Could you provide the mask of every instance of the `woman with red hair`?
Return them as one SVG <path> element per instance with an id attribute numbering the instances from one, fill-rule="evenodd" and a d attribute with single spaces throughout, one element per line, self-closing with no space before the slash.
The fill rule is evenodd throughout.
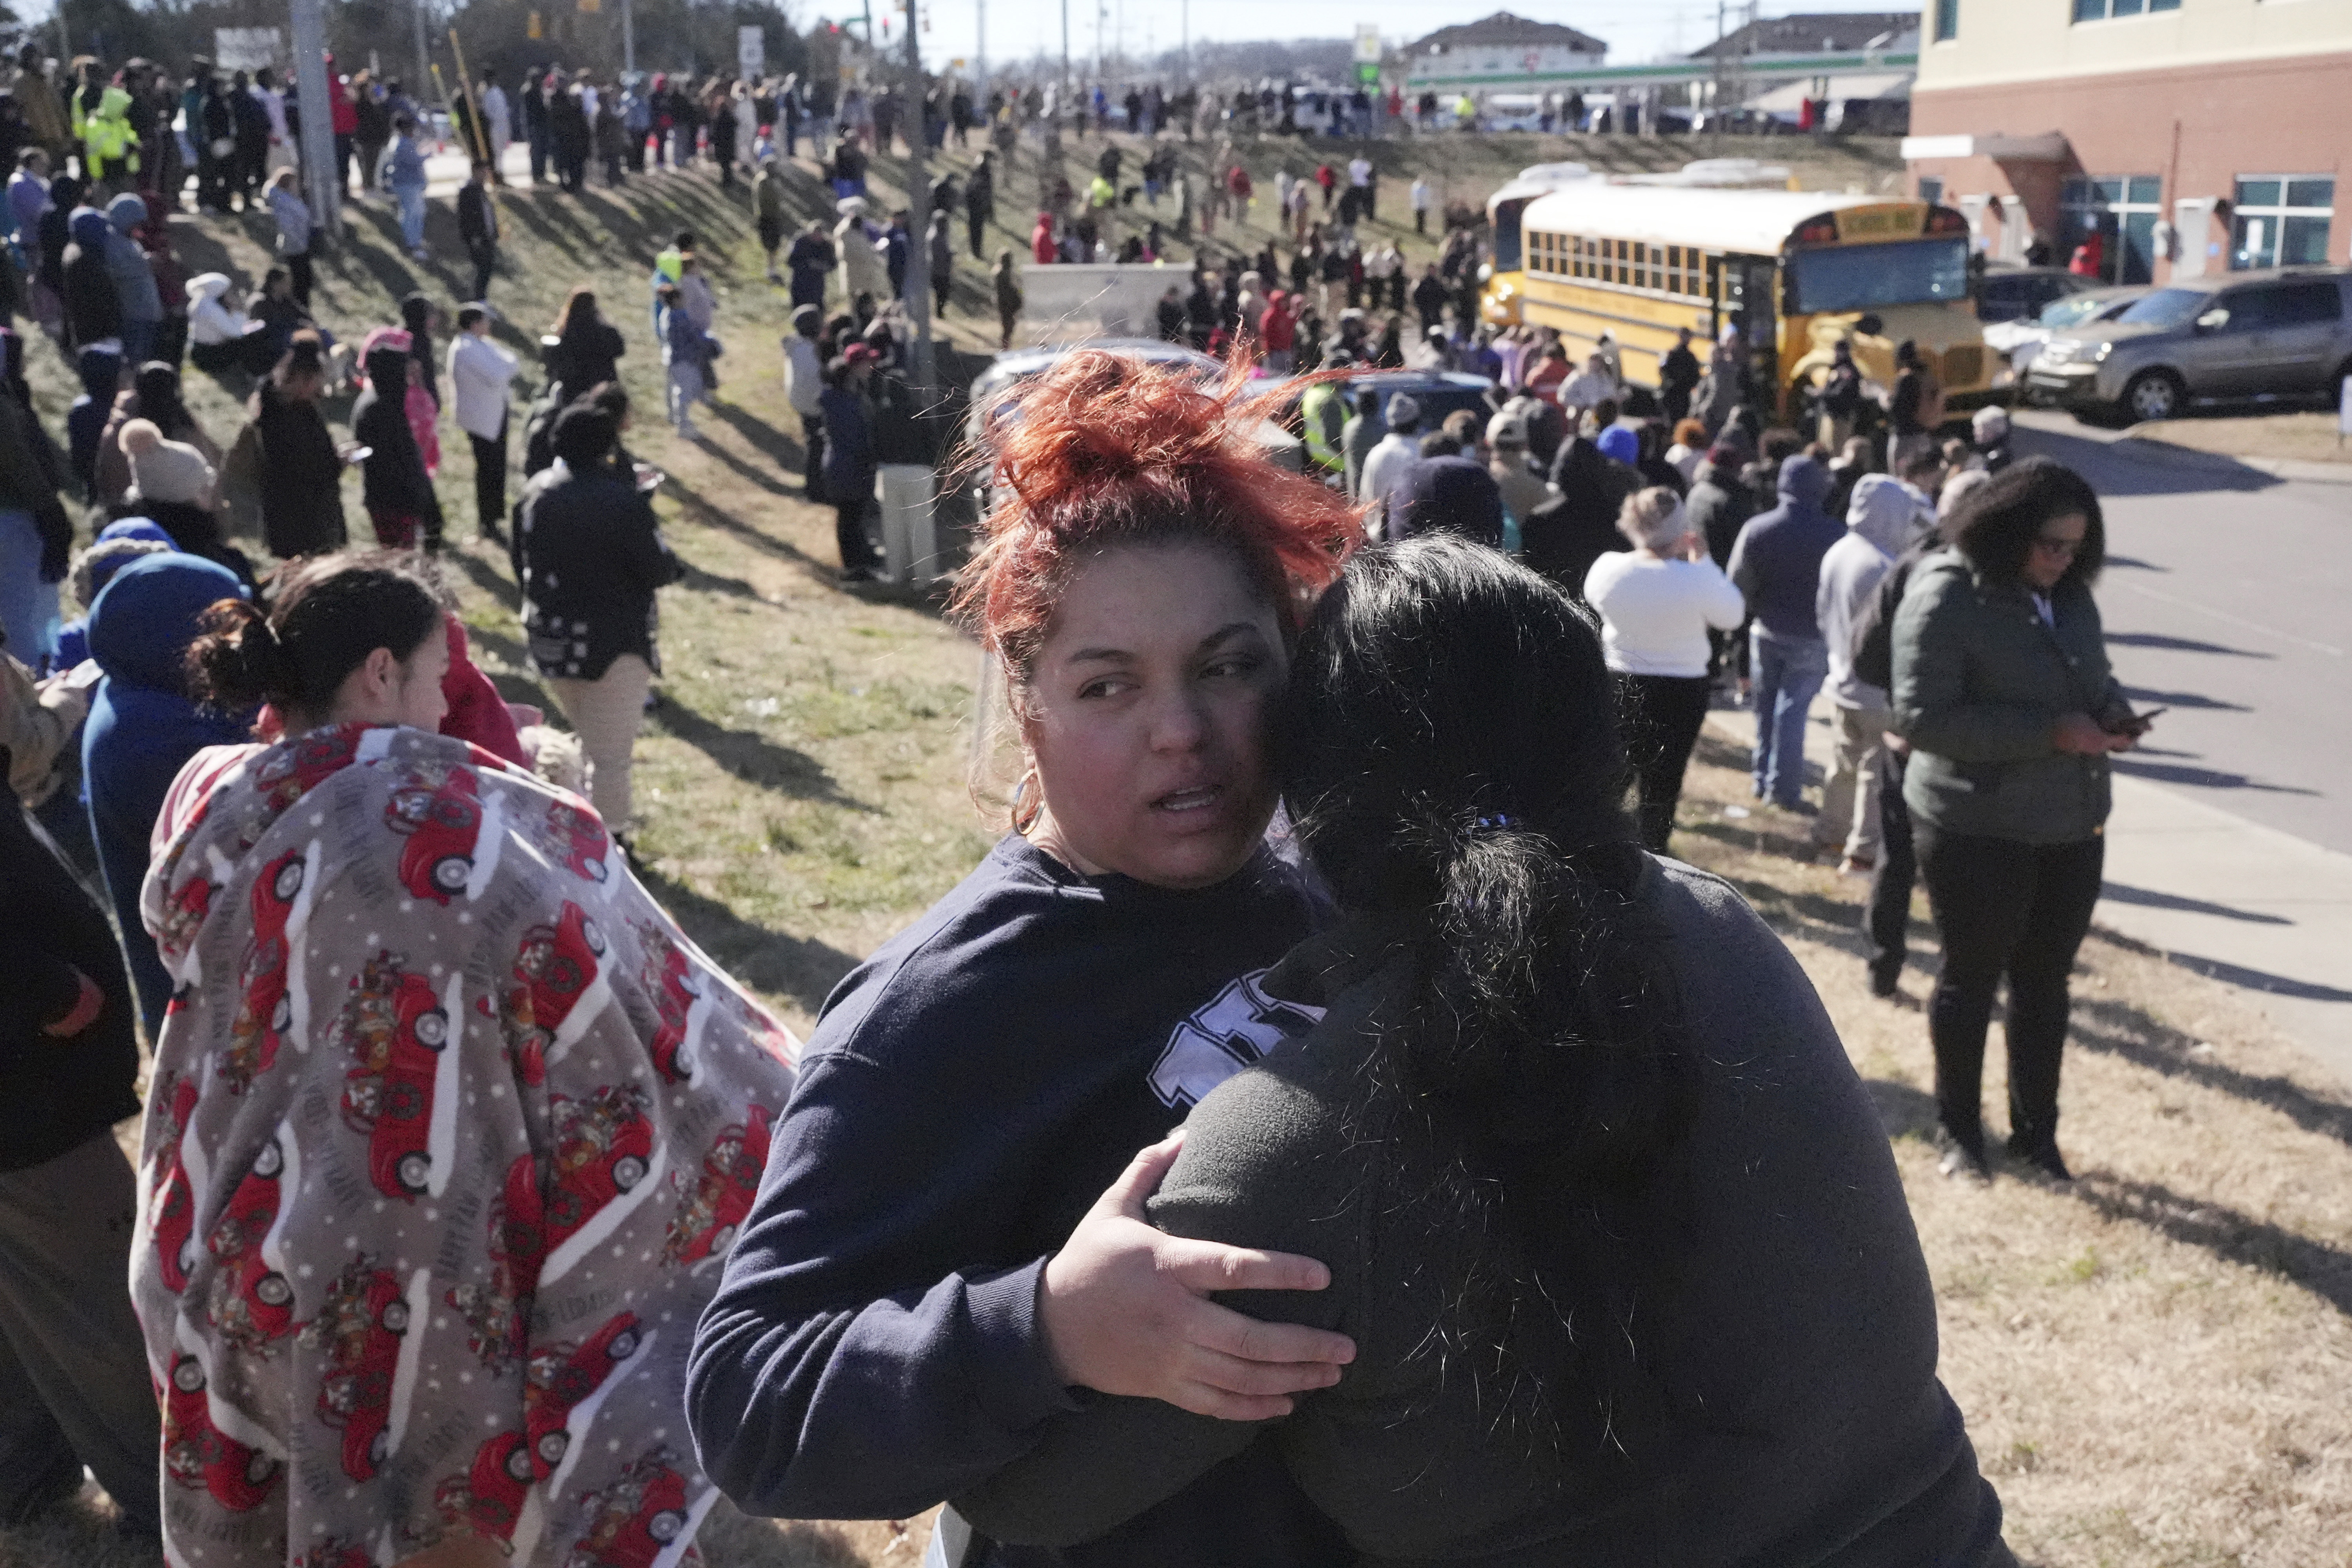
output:
<path id="1" fill-rule="evenodd" d="M 1266 462 L 1247 441 L 1263 409 L 1138 360 L 1091 351 L 1072 356 L 999 411 L 994 509 L 956 601 L 1003 674 L 1022 763 L 1006 836 L 968 879 L 839 985 L 821 1015 L 764 1183 L 693 1345 L 687 1410 L 701 1458 L 737 1503 L 753 1513 L 805 1518 L 906 1518 L 975 1485 L 1028 1451 L 1049 1417 L 1098 1394 L 1149 1396 L 1225 1420 L 1283 1415 L 1295 1393 L 1334 1382 L 1350 1342 L 1320 1329 L 1258 1324 L 1205 1299 L 1213 1289 L 1321 1289 L 1328 1272 L 1306 1258 L 1168 1238 L 1144 1222 L 1142 1204 L 1175 1152 L 1168 1132 L 1212 1087 L 1312 1019 L 1268 996 L 1259 977 L 1309 931 L 1314 915 L 1295 871 L 1265 841 L 1276 802 L 1265 729 L 1305 609 L 1361 534 L 1357 517 L 1329 490 Z M 1351 1560 L 1271 1453 L 1249 1450 L 1066 1563 L 1180 1562 L 1288 1568 Z M 932 1560 L 977 1567 L 1011 1562 L 986 1540 L 971 1542 L 947 1513 Z"/>

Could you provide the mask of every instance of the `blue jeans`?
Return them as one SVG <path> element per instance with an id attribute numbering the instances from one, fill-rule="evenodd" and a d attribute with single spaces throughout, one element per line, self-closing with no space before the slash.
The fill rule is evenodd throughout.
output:
<path id="1" fill-rule="evenodd" d="M 0 630 L 5 631 L 7 653 L 39 675 L 47 658 L 55 653 L 59 620 L 58 584 L 39 578 L 42 542 L 39 530 L 31 511 L 15 508 L 0 509 Z"/>
<path id="2" fill-rule="evenodd" d="M 404 245 L 412 252 L 422 248 L 425 216 L 425 189 L 422 186 L 396 188 L 394 193 L 397 202 Z"/>
<path id="3" fill-rule="evenodd" d="M 1785 808 L 1799 803 L 1804 782 L 1803 744 L 1808 707 L 1827 678 L 1827 647 L 1822 638 L 1782 638 L 1768 633 L 1759 623 L 1751 628 L 1752 689 L 1758 737 L 1753 755 L 1752 773 L 1755 795 Z"/>

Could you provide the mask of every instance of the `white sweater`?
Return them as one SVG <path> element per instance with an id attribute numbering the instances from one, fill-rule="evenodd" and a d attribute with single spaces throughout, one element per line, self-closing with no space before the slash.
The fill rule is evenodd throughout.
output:
<path id="1" fill-rule="evenodd" d="M 447 355 L 447 371 L 453 389 L 456 422 L 469 434 L 489 441 L 497 438 L 507 416 L 508 384 L 518 372 L 518 363 L 514 355 L 488 339 L 461 331 L 451 342 Z"/>
<path id="2" fill-rule="evenodd" d="M 1584 584 L 1584 598 L 1602 616 L 1604 658 L 1609 668 L 1629 674 L 1685 678 L 1705 676 L 1709 654 L 1707 627 L 1727 630 L 1738 626 L 1746 615 L 1743 595 L 1711 560 L 1657 559 L 1623 552 L 1602 554 L 1590 569 Z"/>

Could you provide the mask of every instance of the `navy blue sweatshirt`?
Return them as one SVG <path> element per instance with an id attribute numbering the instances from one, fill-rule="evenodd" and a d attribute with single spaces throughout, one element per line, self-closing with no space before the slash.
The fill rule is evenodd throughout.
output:
<path id="1" fill-rule="evenodd" d="M 1825 465 L 1799 454 L 1784 460 L 1778 479 L 1779 505 L 1747 521 L 1735 542 L 1727 572 L 1744 595 L 1748 607 L 1770 637 L 1790 639 L 1819 639 L 1822 636 L 1815 611 L 1820 563 L 1830 548 L 1844 536 L 1844 524 L 1822 510 L 1832 483 Z"/>
<path id="2" fill-rule="evenodd" d="M 798 1518 L 904 1518 L 975 1485 L 1034 1446 L 1050 1417 L 1077 1406 L 1051 1363 L 1036 1307 L 1044 1263 L 1139 1148 L 1159 1139 L 1217 1083 L 1313 1022 L 1313 1013 L 1267 997 L 1257 978 L 1310 928 L 1312 905 L 1292 872 L 1268 853 L 1215 889 L 1174 893 L 1116 876 L 1083 878 L 1012 836 L 954 890 L 844 981 L 825 1004 L 773 1143 L 759 1196 L 697 1333 L 688 1376 L 688 1415 L 704 1468 L 749 1512 Z M 1305 1500 L 1269 1446 L 1254 1446 L 1102 1540 L 1063 1551 L 980 1544 L 970 1564 L 1120 1564 L 1122 1568 L 1309 1568 L 1349 1560 L 1336 1532 Z"/>

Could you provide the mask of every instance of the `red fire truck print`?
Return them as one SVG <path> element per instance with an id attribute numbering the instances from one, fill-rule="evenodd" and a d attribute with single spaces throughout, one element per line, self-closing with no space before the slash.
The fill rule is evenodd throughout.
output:
<path id="1" fill-rule="evenodd" d="M 357 725 L 315 731 L 289 746 L 273 750 L 255 774 L 254 785 L 276 811 L 282 811 L 319 784 L 354 761 L 362 737 L 367 732 Z"/>
<path id="2" fill-rule="evenodd" d="M 770 1110 L 755 1103 L 748 1108 L 745 1123 L 722 1129 L 704 1158 L 698 1173 L 690 1180 L 683 1169 L 670 1178 L 686 1198 L 669 1225 L 664 1250 L 664 1261 L 694 1266 L 724 1257 L 754 1201 L 770 1147 Z"/>
<path id="3" fill-rule="evenodd" d="M 502 836 L 493 823 L 486 833 L 486 817 L 496 816 L 496 794 L 488 808 L 479 793 L 478 771 L 462 765 L 415 771 L 387 799 L 386 826 L 408 838 L 399 860 L 398 879 L 412 895 L 446 905 L 454 895 L 478 896 L 487 883 Z"/>
<path id="4" fill-rule="evenodd" d="M 583 1342 L 557 1344 L 534 1352 L 527 1368 L 524 1390 L 525 1433 L 538 1477 L 549 1481 L 551 1493 L 560 1493 L 569 1468 L 600 1408 L 635 1359 L 650 1348 L 655 1334 L 643 1329 L 635 1312 L 623 1311 L 606 1321 Z"/>
<path id="5" fill-rule="evenodd" d="M 603 887 L 608 882 L 611 851 L 609 835 L 595 813 L 583 805 L 560 800 L 551 803 L 544 820 L 544 843 L 554 859 L 584 881 Z"/>
<path id="6" fill-rule="evenodd" d="M 251 895 L 254 939 L 246 954 L 239 978 L 244 998 L 232 1026 L 230 1046 L 221 1063 L 220 1077 L 232 1093 L 238 1093 L 270 1068 L 294 1027 L 302 999 L 299 993 L 300 963 L 318 856 L 316 844 L 309 848 L 289 851 L 267 864 L 256 879 Z"/>
<path id="7" fill-rule="evenodd" d="M 251 1511 L 268 1497 L 284 1468 L 278 1458 L 261 1447 L 236 1440 L 215 1426 L 205 1364 L 192 1349 L 177 1352 L 158 1390 L 162 1414 L 162 1443 L 164 1471 L 173 1483 L 189 1489 L 205 1491 L 221 1508 L 235 1512 Z"/>
<path id="8" fill-rule="evenodd" d="M 695 973 L 686 951 L 651 921 L 638 927 L 646 961 L 642 978 L 645 990 L 652 996 L 660 1023 L 647 1047 L 654 1065 L 668 1083 L 690 1082 L 697 1065 L 697 1053 L 711 1005 L 705 994 L 706 982 Z"/>
<path id="9" fill-rule="evenodd" d="M 530 927 L 519 946 L 513 970 L 515 983 L 504 995 L 502 1022 L 518 1077 L 533 1088 L 543 1083 L 547 1065 L 561 1058 L 593 1022 L 612 996 L 604 966 L 608 944 L 603 931 L 577 903 L 564 902 L 555 923 Z"/>
<path id="10" fill-rule="evenodd" d="M 317 1546 L 289 1560 L 289 1568 L 373 1568 L 373 1558 L 363 1546 L 331 1536 Z"/>
<path id="11" fill-rule="evenodd" d="M 544 1238 L 547 1249 L 541 1277 L 542 1287 L 559 1279 L 612 1235 L 660 1181 L 664 1158 L 645 1112 L 647 1093 L 635 1085 L 602 1086 L 582 1100 L 551 1094 L 548 1111 L 553 1156 L 544 1196 Z"/>
<path id="12" fill-rule="evenodd" d="M 685 1479 L 673 1466 L 675 1456 L 658 1446 L 627 1466 L 613 1484 L 583 1499 L 586 1527 L 565 1561 L 564 1568 L 653 1568 L 676 1563 L 717 1493 L 709 1486 L 690 1500 Z"/>
<path id="13" fill-rule="evenodd" d="M 528 1439 L 521 1431 L 507 1431 L 481 1443 L 467 1471 L 446 1477 L 436 1489 L 435 1505 L 448 1523 L 469 1527 L 477 1533 L 512 1544 L 516 1560 L 527 1560 L 538 1531 L 522 1527 L 536 1515 L 538 1500 L 531 1489 L 538 1478 Z"/>
<path id="14" fill-rule="evenodd" d="M 425 975 L 404 969 L 402 956 L 386 951 L 364 963 L 340 1020 L 340 1032 L 352 1058 L 341 1100 L 342 1121 L 368 1138 L 370 1179 L 383 1194 L 408 1201 L 444 1190 L 454 1162 L 460 1051 L 451 1048 L 462 1022 L 461 976 L 452 973 L 438 997 Z"/>
<path id="15" fill-rule="evenodd" d="M 302 1328 L 303 1343 L 324 1353 L 326 1364 L 315 1403 L 320 1420 L 342 1432 L 341 1462 L 345 1474 L 357 1482 L 369 1480 L 398 1447 L 415 1377 L 419 1345 L 425 1324 L 422 1303 L 429 1300 L 427 1271 L 418 1269 L 406 1288 L 394 1272 L 360 1252 L 330 1286 L 320 1314 Z"/>
<path id="16" fill-rule="evenodd" d="M 545 1252 L 544 1216 L 536 1157 L 527 1152 L 513 1160 L 500 1194 L 490 1201 L 486 1250 L 492 1268 L 488 1283 L 461 1282 L 446 1291 L 445 1299 L 468 1324 L 468 1348 L 492 1375 L 499 1375 L 521 1354 Z"/>
<path id="17" fill-rule="evenodd" d="M 151 1189 L 154 1217 L 151 1227 L 157 1253 L 158 1274 L 167 1289 L 175 1294 L 184 1290 L 196 1259 L 194 1191 L 203 1184 L 204 1155 L 201 1147 L 190 1142 L 186 1135 L 200 1094 L 194 1078 L 165 1074 L 153 1089 L 168 1104 L 172 1131 L 158 1152 Z"/>
<path id="18" fill-rule="evenodd" d="M 208 1317 L 224 1342 L 249 1353 L 267 1356 L 276 1342 L 294 1331 L 294 1293 L 282 1242 L 288 1211 L 284 1197 L 299 1184 L 299 1152 L 289 1122 L 283 1122 L 262 1145 L 207 1237 L 206 1245 L 216 1265 L 211 1282 Z"/>

